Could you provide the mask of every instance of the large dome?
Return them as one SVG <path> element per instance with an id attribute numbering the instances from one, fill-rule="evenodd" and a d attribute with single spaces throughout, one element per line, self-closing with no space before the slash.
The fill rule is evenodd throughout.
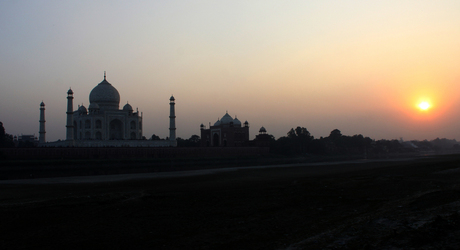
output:
<path id="1" fill-rule="evenodd" d="M 104 80 L 95 87 L 94 87 L 89 96 L 90 105 L 92 103 L 97 103 L 101 108 L 108 107 L 117 109 L 119 108 L 120 98 L 119 92 L 107 81 L 105 77 L 104 76 Z"/>

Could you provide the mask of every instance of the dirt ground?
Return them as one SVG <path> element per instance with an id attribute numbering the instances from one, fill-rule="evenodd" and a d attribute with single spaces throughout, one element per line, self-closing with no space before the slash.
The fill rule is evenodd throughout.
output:
<path id="1" fill-rule="evenodd" d="M 89 183 L 55 184 L 8 184 L 0 182 L 0 249 L 81 249 L 86 248 L 129 249 L 460 249 L 460 156 L 444 156 L 408 161 L 397 161 L 269 168 L 263 169 L 242 169 L 204 175 Z"/>

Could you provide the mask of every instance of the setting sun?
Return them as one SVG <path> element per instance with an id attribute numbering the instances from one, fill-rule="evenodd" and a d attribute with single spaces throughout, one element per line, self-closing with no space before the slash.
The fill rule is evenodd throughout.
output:
<path id="1" fill-rule="evenodd" d="M 418 106 L 419 108 L 423 110 L 428 110 L 426 109 L 430 108 L 430 104 L 427 102 L 421 102 Z"/>

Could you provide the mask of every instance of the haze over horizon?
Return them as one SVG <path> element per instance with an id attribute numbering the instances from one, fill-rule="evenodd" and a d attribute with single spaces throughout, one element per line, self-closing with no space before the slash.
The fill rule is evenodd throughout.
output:
<path id="1" fill-rule="evenodd" d="M 169 99 L 172 93 L 176 100 L 176 124 L 178 137 L 187 138 L 200 132 L 200 124 L 213 124 L 228 111 L 231 116 L 250 123 L 250 139 L 254 138 L 262 125 L 278 139 L 297 126 L 306 127 L 315 138 L 328 136 L 333 129 L 340 129 L 344 135 L 360 134 L 376 139 L 431 140 L 437 138 L 460 139 L 460 28 L 460 1 L 401 0 L 397 1 L 145 1 L 4 1 L 0 2 L 0 119 L 9 135 L 39 134 L 39 105 L 43 100 L 46 105 L 46 141 L 65 139 L 66 93 L 70 86 L 74 92 L 74 110 L 80 104 L 89 106 L 89 93 L 103 78 L 103 73 L 107 70 L 107 79 L 121 94 L 120 108 L 128 102 L 143 113 L 143 135 L 148 138 L 155 134 L 163 138 L 169 135 Z M 418 107 L 421 101 L 430 105 L 425 111 Z"/>

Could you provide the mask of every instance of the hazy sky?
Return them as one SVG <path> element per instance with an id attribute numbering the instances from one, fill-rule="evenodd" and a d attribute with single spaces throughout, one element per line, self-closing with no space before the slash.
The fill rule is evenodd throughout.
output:
<path id="1" fill-rule="evenodd" d="M 286 135 L 290 128 L 298 126 L 306 127 L 316 139 L 337 128 L 345 135 L 363 134 L 374 139 L 408 139 L 460 138 L 460 1 L 387 0 L 383 1 L 271 1 L 267 0 L 255 1 L 112 1 L 30 1 L 2 0 L 0 4 L 0 118 L 8 134 L 39 134 L 39 104 L 43 100 L 46 105 L 47 141 L 65 139 L 66 93 L 70 86 L 74 92 L 74 109 L 80 104 L 89 105 L 89 93 L 103 78 L 103 72 L 107 70 L 107 80 L 119 91 L 121 98 L 120 109 L 127 101 L 144 114 L 144 136 L 149 137 L 154 134 L 164 137 L 168 136 L 169 97 L 173 94 L 176 98 L 177 136 L 186 138 L 199 133 L 199 125 L 213 123 L 227 112 L 234 117 L 250 123 L 251 140 L 262 125 L 277 138 Z M 422 111 L 416 107 L 423 99 L 431 104 L 430 110 Z"/>

